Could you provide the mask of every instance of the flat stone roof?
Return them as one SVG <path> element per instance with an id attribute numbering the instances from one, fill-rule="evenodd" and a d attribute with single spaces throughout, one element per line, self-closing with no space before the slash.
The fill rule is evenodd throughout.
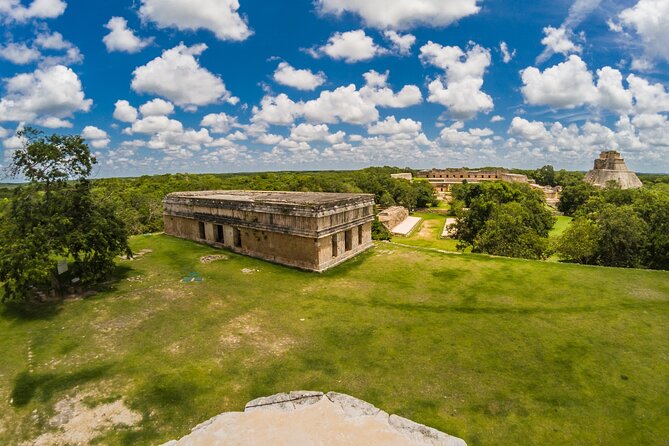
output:
<path id="1" fill-rule="evenodd" d="M 235 202 L 249 204 L 306 207 L 335 205 L 349 203 L 373 201 L 374 194 L 307 192 L 267 191 L 232 190 L 217 190 L 215 191 L 177 192 L 168 194 L 166 198 L 170 200 L 209 200 L 225 202 Z"/>

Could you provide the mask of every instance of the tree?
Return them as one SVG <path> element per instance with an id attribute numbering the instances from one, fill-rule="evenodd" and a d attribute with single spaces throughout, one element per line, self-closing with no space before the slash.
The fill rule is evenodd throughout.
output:
<path id="1" fill-rule="evenodd" d="M 530 211 L 519 202 L 510 202 L 496 207 L 482 229 L 477 235 L 472 246 L 472 251 L 510 257 L 517 257 L 533 259 L 545 259 L 548 248 L 548 240 L 545 236 L 541 236 L 531 225 Z"/>
<path id="2" fill-rule="evenodd" d="M 556 246 L 556 253 L 564 260 L 579 263 L 592 263 L 598 249 L 600 232 L 598 227 L 591 219 L 580 217 L 573 220 L 569 226 L 561 236 L 557 239 Z"/>
<path id="3" fill-rule="evenodd" d="M 472 251 L 506 256 L 532 258 L 544 258 L 548 245 L 547 237 L 549 229 L 554 225 L 555 219 L 547 208 L 541 193 L 524 184 L 501 182 L 485 182 L 477 184 L 463 184 L 454 186 L 453 195 L 455 199 L 453 203 L 460 203 L 464 205 L 456 210 L 456 237 L 459 241 L 458 246 L 461 249 L 471 245 Z"/>
<path id="4" fill-rule="evenodd" d="M 373 222 L 371 231 L 373 240 L 379 240 L 377 241 L 386 240 L 391 240 L 392 235 L 388 229 L 379 221 L 376 216 Z"/>
<path id="5" fill-rule="evenodd" d="M 560 200 L 558 204 L 558 210 L 566 215 L 572 215 L 594 195 L 598 194 L 598 189 L 588 183 L 580 182 L 570 186 L 565 186 L 560 195 Z"/>
<path id="6" fill-rule="evenodd" d="M 7 211 L 0 218 L 0 282 L 4 283 L 4 300 L 25 300 L 49 294 L 61 294 L 71 289 L 91 285 L 105 277 L 113 270 L 115 257 L 122 252 L 130 253 L 124 221 L 116 216 L 113 205 L 100 194 L 94 194 L 87 178 L 96 162 L 84 140 L 79 136 L 44 135 L 37 130 L 27 128 L 18 134 L 25 142 L 23 147 L 15 152 L 8 170 L 11 176 L 23 176 L 30 183 L 15 189 Z"/>
<path id="7" fill-rule="evenodd" d="M 611 204 L 606 204 L 594 215 L 599 229 L 599 241 L 595 255 L 598 264 L 607 266 L 630 267 L 637 267 L 641 265 L 646 253 L 648 238 L 648 225 L 636 214 L 631 206 L 618 206 Z"/>
<path id="8" fill-rule="evenodd" d="M 557 185 L 556 181 L 555 172 L 553 166 L 550 165 L 546 165 L 541 168 L 536 170 L 533 176 L 538 185 L 545 185 L 553 187 Z"/>

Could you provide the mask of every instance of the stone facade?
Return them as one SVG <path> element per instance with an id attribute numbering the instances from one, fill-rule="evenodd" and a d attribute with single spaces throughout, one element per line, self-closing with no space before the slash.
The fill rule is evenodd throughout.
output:
<path id="1" fill-rule="evenodd" d="M 639 188 L 642 187 L 642 183 L 636 175 L 636 174 L 628 169 L 623 159 L 619 153 L 615 151 L 602 151 L 598 159 L 594 160 L 594 168 L 588 172 L 585 178 L 586 182 L 597 187 L 604 187 L 608 181 L 615 181 L 623 189 Z"/>
<path id="2" fill-rule="evenodd" d="M 206 191 L 202 192 L 180 192 L 167 195 L 163 201 L 165 230 L 167 234 L 204 243 L 254 257 L 302 269 L 321 272 L 350 258 L 372 246 L 371 230 L 374 200 L 373 195 L 363 194 L 237 191 Z"/>
<path id="3" fill-rule="evenodd" d="M 413 179 L 412 173 L 408 172 L 410 173 L 399 173 L 391 174 L 391 178 L 397 179 L 401 179 L 406 180 L 411 182 Z"/>
<path id="4" fill-rule="evenodd" d="M 419 172 L 418 178 L 423 178 L 428 180 L 439 194 L 443 194 L 450 193 L 451 189 L 454 184 L 460 184 L 466 180 L 469 183 L 478 183 L 486 181 L 501 181 L 525 183 L 530 183 L 529 179 L 525 175 L 517 174 L 512 174 L 499 169 L 493 170 L 443 169 L 432 169 Z"/>

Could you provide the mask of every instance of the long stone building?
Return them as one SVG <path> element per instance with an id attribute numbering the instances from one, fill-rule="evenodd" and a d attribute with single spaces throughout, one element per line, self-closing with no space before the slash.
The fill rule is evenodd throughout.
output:
<path id="1" fill-rule="evenodd" d="M 493 170 L 478 170 L 456 169 L 432 169 L 419 172 L 418 178 L 425 178 L 435 189 L 439 193 L 449 193 L 454 184 L 459 184 L 465 181 L 472 183 L 478 183 L 486 181 L 503 181 L 512 182 L 529 183 L 527 176 L 519 174 L 512 174 L 499 169 Z"/>
<path id="2" fill-rule="evenodd" d="M 638 188 L 642 187 L 642 183 L 634 172 L 629 170 L 619 152 L 615 151 L 604 151 L 600 153 L 599 158 L 594 161 L 594 168 L 588 172 L 585 178 L 586 182 L 597 187 L 605 187 L 608 181 L 614 181 L 623 189 Z"/>
<path id="3" fill-rule="evenodd" d="M 350 258 L 372 246 L 371 229 L 373 214 L 374 196 L 369 194 L 236 191 L 173 192 L 163 199 L 165 230 L 167 234 L 208 244 L 217 247 L 223 247 L 239 253 L 302 269 L 321 272 Z"/>

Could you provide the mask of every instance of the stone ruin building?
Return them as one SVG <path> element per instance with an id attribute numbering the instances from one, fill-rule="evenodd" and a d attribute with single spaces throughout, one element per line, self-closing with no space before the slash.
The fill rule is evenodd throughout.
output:
<path id="1" fill-rule="evenodd" d="M 450 192 L 453 185 L 462 183 L 466 180 L 469 183 L 478 183 L 486 181 L 502 181 L 524 183 L 531 183 L 526 175 L 509 173 L 500 169 L 492 170 L 445 169 L 432 169 L 419 172 L 418 178 L 423 178 L 427 180 L 439 194 L 446 194 Z"/>
<path id="2" fill-rule="evenodd" d="M 215 247 L 226 248 L 238 253 L 302 269 L 320 272 L 339 264 L 372 246 L 371 229 L 373 218 L 374 195 L 367 194 L 237 191 L 172 192 L 163 199 L 165 233 L 174 236 L 208 244 Z"/>
<path id="3" fill-rule="evenodd" d="M 378 219 L 380 223 L 384 226 L 390 231 L 395 227 L 404 221 L 409 215 L 409 210 L 401 206 L 393 206 L 381 211 L 378 215 Z"/>
<path id="4" fill-rule="evenodd" d="M 590 184 L 597 187 L 605 187 L 608 181 L 615 181 L 623 189 L 639 188 L 642 187 L 642 183 L 634 172 L 629 170 L 619 152 L 615 151 L 602 151 L 598 159 L 594 160 L 594 168 L 586 174 L 585 181 Z"/>

